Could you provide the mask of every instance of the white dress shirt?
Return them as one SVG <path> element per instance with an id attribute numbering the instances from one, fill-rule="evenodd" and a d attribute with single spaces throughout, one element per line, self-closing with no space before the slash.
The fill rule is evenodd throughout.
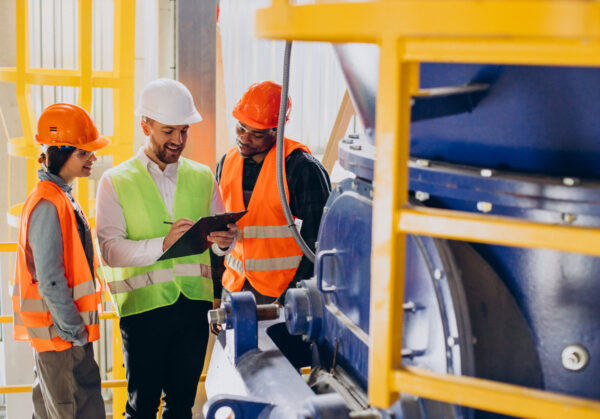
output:
<path id="1" fill-rule="evenodd" d="M 109 266 L 114 267 L 147 266 L 153 264 L 162 254 L 164 237 L 141 240 L 128 240 L 125 218 L 119 199 L 114 189 L 110 176 L 105 173 L 101 178 L 99 182 L 97 197 L 96 222 L 97 234 L 103 258 Z M 173 206 L 176 187 L 179 162 L 168 164 L 163 172 L 145 153 L 142 146 L 135 155 L 147 169 L 158 189 L 169 213 L 173 218 Z M 211 215 L 226 212 L 217 183 L 213 178 L 214 184 L 210 210 Z M 235 240 L 230 247 L 223 252 L 215 242 L 212 246 L 213 252 L 220 256 L 230 253 L 235 245 Z"/>

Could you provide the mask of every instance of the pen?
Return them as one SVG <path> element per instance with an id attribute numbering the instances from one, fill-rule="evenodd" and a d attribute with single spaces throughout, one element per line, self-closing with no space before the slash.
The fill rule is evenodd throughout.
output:
<path id="1" fill-rule="evenodd" d="M 169 221 L 163 221 L 164 224 L 173 224 L 173 222 Z"/>

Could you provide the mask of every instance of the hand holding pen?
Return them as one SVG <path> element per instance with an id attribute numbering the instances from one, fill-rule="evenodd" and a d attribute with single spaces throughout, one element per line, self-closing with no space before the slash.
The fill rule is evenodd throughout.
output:
<path id="1" fill-rule="evenodd" d="M 186 218 L 181 218 L 174 222 L 164 221 L 165 224 L 172 224 L 169 232 L 163 241 L 163 252 L 167 249 L 181 237 L 189 228 L 193 226 L 194 221 Z"/>

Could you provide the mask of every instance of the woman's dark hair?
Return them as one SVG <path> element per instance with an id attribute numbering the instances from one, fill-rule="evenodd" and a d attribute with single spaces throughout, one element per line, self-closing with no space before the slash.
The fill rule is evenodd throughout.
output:
<path id="1" fill-rule="evenodd" d="M 67 149 L 55 146 L 49 146 L 45 153 L 42 153 L 40 160 L 45 160 L 48 171 L 54 175 L 58 175 L 62 167 L 76 149 L 77 148 L 71 148 Z"/>

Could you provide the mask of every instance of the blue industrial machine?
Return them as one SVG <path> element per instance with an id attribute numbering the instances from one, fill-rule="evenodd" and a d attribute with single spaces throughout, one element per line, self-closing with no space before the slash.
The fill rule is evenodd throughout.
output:
<path id="1" fill-rule="evenodd" d="M 354 101 L 366 128 L 365 134 L 340 141 L 339 162 L 353 175 L 337 184 L 325 208 L 319 235 L 314 277 L 287 293 L 280 318 L 274 319 L 273 308 L 256 308 L 251 294 L 235 293 L 225 303 L 217 321 L 227 323 L 215 346 L 206 385 L 210 399 L 205 408 L 209 419 L 222 407 L 230 407 L 237 417 L 272 417 L 340 418 L 345 417 L 465 418 L 496 417 L 500 415 L 406 395 L 387 410 L 370 408 L 367 397 L 371 283 L 371 246 L 373 186 L 375 158 L 374 131 L 377 69 L 364 63 L 377 63 L 377 48 L 364 45 L 348 45 L 335 47 Z M 421 64 L 420 87 L 429 94 L 412 97 L 410 184 L 412 205 L 508 216 L 545 223 L 600 227 L 600 70 L 589 68 Z M 410 235 L 407 241 L 404 303 L 396 309 L 404 311 L 403 363 L 443 373 L 471 376 L 566 394 L 600 400 L 600 280 L 600 263 L 597 257 L 554 251 L 479 244 Z"/>

